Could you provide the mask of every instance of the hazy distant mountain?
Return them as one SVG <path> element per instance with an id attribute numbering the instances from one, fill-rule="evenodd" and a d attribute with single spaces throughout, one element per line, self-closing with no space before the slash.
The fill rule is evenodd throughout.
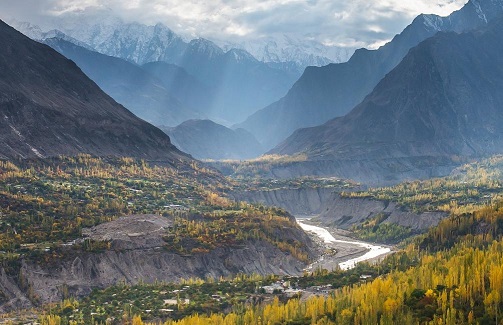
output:
<path id="1" fill-rule="evenodd" d="M 206 100 L 206 116 L 233 124 L 261 107 L 270 103 L 284 95 L 295 81 L 297 76 L 278 69 L 272 68 L 268 65 L 256 59 L 246 51 L 234 49 L 225 52 L 215 44 L 205 39 L 197 39 L 189 42 L 181 58 L 177 61 L 170 62 L 182 67 L 189 73 L 194 76 L 210 89 L 211 94 Z"/>
<path id="2" fill-rule="evenodd" d="M 263 149 L 256 139 L 248 132 L 242 129 L 234 130 L 225 127 L 209 120 L 189 120 L 173 128 L 160 127 L 170 136 L 173 143 L 183 151 L 189 153 L 194 157 L 198 159 L 247 159 L 256 157 L 263 153 Z"/>
<path id="3" fill-rule="evenodd" d="M 299 128 L 313 126 L 323 123 L 334 117 L 342 116 L 363 100 L 384 76 L 396 66 L 413 46 L 440 31 L 454 31 L 459 32 L 485 25 L 491 19 L 503 11 L 503 0 L 471 0 L 461 9 L 444 18 L 434 15 L 420 15 L 400 34 L 395 37 L 392 41 L 377 50 L 372 51 L 364 49 L 357 50 L 347 63 L 333 64 L 320 68 L 312 67 L 307 68 L 303 75 L 295 84 L 284 98 L 250 116 L 246 121 L 237 125 L 251 131 L 261 143 L 270 148 L 277 144 Z"/>
<path id="4" fill-rule="evenodd" d="M 302 152 L 308 155 L 311 166 L 317 165 L 317 173 L 325 173 L 367 181 L 397 181 L 405 177 L 432 176 L 444 173 L 454 166 L 466 160 L 503 152 L 503 15 L 488 26 L 476 31 L 459 34 L 453 33 L 440 33 L 412 49 L 399 65 L 384 78 L 364 101 L 344 117 L 334 119 L 321 126 L 299 130 L 271 152 L 282 154 L 291 154 Z"/>
<path id="5" fill-rule="evenodd" d="M 183 61 L 179 64 L 190 73 L 196 76 L 211 88 L 213 92 L 212 96 L 208 101 L 208 110 L 212 112 L 212 116 L 234 123 L 260 108 L 262 103 L 270 103 L 284 95 L 296 79 L 283 71 L 271 68 L 266 64 L 257 60 L 246 51 L 234 49 L 227 52 L 217 52 L 214 43 L 200 39 L 189 42 L 190 48 L 186 51 Z M 212 55 L 205 54 L 212 53 Z"/>
<path id="6" fill-rule="evenodd" d="M 124 59 L 140 65 L 151 62 L 162 61 L 180 66 L 207 86 L 212 88 L 213 96 L 207 101 L 206 110 L 212 113 L 207 116 L 232 124 L 243 120 L 252 113 L 284 96 L 300 75 L 296 72 L 288 69 L 282 70 L 282 65 L 273 67 L 256 59 L 249 53 L 243 50 L 232 49 L 226 52 L 209 40 L 197 39 L 187 42 L 163 25 L 148 26 L 137 23 L 125 23 L 112 16 L 104 14 L 103 19 L 87 18 L 82 14 L 71 14 L 57 19 L 52 24 L 57 30 L 103 54 Z M 37 40 L 45 39 L 48 33 L 43 33 L 38 27 L 25 23 L 16 23 L 15 26 L 22 32 Z"/>
<path id="7" fill-rule="evenodd" d="M 89 77 L 101 87 L 106 93 L 132 111 L 136 115 L 152 123 L 168 125 L 176 125 L 188 119 L 199 117 L 201 116 L 172 95 L 172 90 L 167 88 L 162 82 L 140 67 L 130 62 L 91 51 L 59 38 L 44 39 L 44 43 L 48 45 L 76 63 L 83 71 Z M 173 83 L 178 84 L 177 74 L 173 70 Z M 165 77 L 170 76 L 166 72 Z"/>
<path id="8" fill-rule="evenodd" d="M 163 132 L 135 116 L 108 96 L 73 63 L 49 47 L 31 40 L 4 23 L 0 21 L 0 93 L 0 159 L 40 157 L 86 153 L 97 155 L 132 156 L 148 159 L 173 160 L 186 157 L 171 144 L 169 138 Z"/>
<path id="9" fill-rule="evenodd" d="M 190 74 L 183 68 L 176 65 L 160 61 L 146 64 L 140 67 L 161 82 L 164 88 L 166 89 L 181 102 L 195 111 L 202 117 L 207 117 L 218 118 L 213 116 L 211 109 L 208 109 L 209 104 L 214 93 L 212 89 Z M 181 120 L 178 124 L 182 122 Z"/>

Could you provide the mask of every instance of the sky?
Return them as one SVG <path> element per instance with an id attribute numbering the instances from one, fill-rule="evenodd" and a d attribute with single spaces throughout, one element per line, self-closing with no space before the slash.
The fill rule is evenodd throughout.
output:
<path id="1" fill-rule="evenodd" d="M 462 7 L 467 0 L 0 0 L 0 18 L 6 20 L 15 19 L 19 21 L 26 21 L 47 27 L 52 18 L 79 12 L 89 14 L 104 10 L 118 16 L 127 22 L 134 21 L 151 25 L 161 22 L 179 34 L 188 38 L 202 37 L 214 40 L 238 41 L 255 40 L 271 36 L 284 34 L 299 39 L 314 40 L 324 44 L 342 47 L 363 47 L 374 48 L 384 43 L 403 30 L 419 13 L 433 13 L 445 16 Z"/>

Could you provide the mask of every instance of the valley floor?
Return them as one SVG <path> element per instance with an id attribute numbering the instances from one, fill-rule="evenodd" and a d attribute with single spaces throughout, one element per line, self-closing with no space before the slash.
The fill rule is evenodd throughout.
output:
<path id="1" fill-rule="evenodd" d="M 335 228 L 326 228 L 318 226 L 311 222 L 309 218 L 297 218 L 298 223 L 304 231 L 310 235 L 320 246 L 324 248 L 324 252 L 319 259 L 307 267 L 305 271 L 312 271 L 318 269 L 334 270 L 338 267 L 343 270 L 347 270 L 353 268 L 359 262 L 380 260 L 392 252 L 392 247 L 387 245 L 373 244 L 355 240 L 349 236 L 351 232 Z"/>

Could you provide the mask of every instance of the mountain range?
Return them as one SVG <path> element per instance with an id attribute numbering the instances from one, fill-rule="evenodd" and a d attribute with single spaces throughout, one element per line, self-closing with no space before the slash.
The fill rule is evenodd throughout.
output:
<path id="1" fill-rule="evenodd" d="M 330 63 L 347 61 L 355 49 L 324 44 L 309 37 L 301 37 L 279 33 L 248 40 L 241 39 L 233 41 L 227 40 L 211 39 L 227 52 L 233 48 L 245 50 L 259 60 L 268 63 L 288 63 L 301 73 L 308 66 L 318 66 Z M 158 24 L 148 27 L 137 23 L 127 24 L 115 15 L 111 9 L 94 9 L 88 8 L 79 12 L 62 14 L 49 20 L 44 28 L 60 30 L 92 46 L 102 52 L 98 47 L 109 51 L 113 51 L 107 43 L 119 29 L 125 28 L 141 37 L 140 41 L 143 47 L 152 40 L 152 36 L 162 30 L 159 40 L 164 43 L 164 47 L 183 47 L 183 43 L 187 43 L 187 37 L 178 35 L 162 24 Z M 132 61 L 139 63 L 158 61 L 171 61 L 164 58 L 162 52 L 151 52 L 147 54 L 139 50 Z M 21 23 L 25 25 L 24 31 L 31 24 L 18 22 L 13 20 L 12 25 L 17 28 Z M 42 33 L 42 29 L 38 28 L 38 33 Z M 120 47 L 115 49 L 120 52 Z"/>
<path id="2" fill-rule="evenodd" d="M 283 65 L 273 66 L 258 60 L 243 49 L 230 49 L 226 52 L 209 40 L 200 38 L 186 42 L 163 24 L 148 26 L 137 23 L 125 23 L 117 18 L 106 16 L 101 20 L 95 21 L 78 14 L 67 19 L 56 20 L 53 24 L 56 28 L 47 32 L 42 31 L 38 26 L 17 22 L 13 25 L 26 35 L 36 40 L 43 41 L 49 38 L 57 37 L 102 54 L 122 59 L 138 65 L 160 61 L 176 65 L 184 69 L 210 90 L 210 97 L 204 99 L 204 111 L 208 113 L 202 116 L 230 124 L 239 122 L 259 109 L 284 96 L 300 75 L 295 69 L 282 69 Z M 197 107 L 191 107 L 199 111 L 203 110 L 199 102 Z M 168 125 L 177 125 L 178 121 Z"/>
<path id="3" fill-rule="evenodd" d="M 307 155 L 311 166 L 317 165 L 317 173 L 334 174 L 366 182 L 395 182 L 403 179 L 440 175 L 464 161 L 503 152 L 503 57 L 503 14 L 485 26 L 474 31 L 458 34 L 454 32 L 442 32 L 413 48 L 396 68 L 391 71 L 360 104 L 344 117 L 334 119 L 320 126 L 298 130 L 270 153 L 293 154 L 301 152 Z"/>
<path id="4" fill-rule="evenodd" d="M 333 64 L 322 67 L 308 67 L 302 76 L 289 91 L 285 97 L 255 113 L 242 123 L 235 126 L 249 130 L 267 148 L 272 148 L 287 137 L 298 128 L 314 126 L 321 124 L 332 118 L 344 115 L 363 100 L 374 88 L 380 80 L 396 66 L 405 56 L 411 48 L 440 31 L 451 31 L 460 32 L 486 25 L 488 21 L 495 17 L 503 11 L 503 0 L 471 0 L 461 9 L 446 17 L 441 17 L 434 15 L 420 15 L 400 34 L 387 44 L 376 50 L 369 50 L 363 49 L 357 50 L 347 63 Z"/>
<path id="5" fill-rule="evenodd" d="M 46 33 L 29 24 L 23 28 L 71 59 L 105 91 L 140 117 L 158 125 L 169 125 L 163 129 L 174 138 L 176 143 L 197 158 L 226 159 L 241 159 L 254 157 L 300 126 L 318 124 L 322 121 L 331 120 L 322 126 L 299 130 L 269 153 L 278 154 L 306 154 L 309 159 L 299 171 L 293 170 L 285 173 L 336 175 L 363 181 L 393 181 L 408 177 L 421 177 L 445 173 L 460 161 L 497 152 L 498 141 L 484 147 L 478 143 L 489 136 L 482 133 L 463 138 L 468 132 L 456 124 L 440 130 L 439 125 L 447 122 L 427 110 L 436 107 L 438 111 L 453 103 L 451 99 L 445 102 L 438 101 L 437 106 L 422 101 L 431 93 L 435 96 L 445 97 L 438 87 L 425 90 L 420 83 L 411 85 L 409 94 L 402 93 L 400 86 L 411 82 L 409 72 L 418 67 L 429 69 L 427 64 L 417 59 L 406 68 L 401 68 L 402 80 L 392 73 L 415 51 L 417 45 L 440 31 L 449 31 L 451 37 L 475 28 L 486 27 L 491 20 L 503 11 L 503 0 L 473 0 L 448 17 L 421 15 L 389 43 L 377 50 L 358 50 L 347 63 L 333 64 L 321 68 L 309 67 L 300 79 L 283 99 L 255 114 L 243 124 L 237 124 L 234 130 L 204 119 L 209 117 L 224 125 L 246 114 L 246 109 L 232 104 L 239 102 L 256 103 L 261 95 L 272 97 L 271 84 L 277 85 L 285 73 L 256 59 L 249 53 L 240 49 L 224 50 L 204 38 L 186 42 L 163 25 L 150 26 L 120 23 L 86 24 L 79 30 L 66 27 L 65 33 L 57 30 Z M 455 88 L 452 92 L 458 97 L 483 102 L 476 93 L 464 93 Z M 363 108 L 379 101 L 374 98 L 384 98 L 381 102 L 389 102 L 378 112 Z M 410 108 L 407 102 L 398 102 L 399 98 L 416 98 L 414 91 L 421 93 L 420 97 Z M 485 78 L 485 71 L 471 71 L 472 79 Z M 475 42 L 457 46 L 458 51 L 471 55 L 463 46 L 478 46 Z M 407 122 L 400 120 L 395 110 L 407 111 Z M 114 57 L 97 52 L 97 48 L 108 51 L 120 57 Z M 418 127 L 421 131 L 408 137 L 403 134 Z M 329 120 L 335 116 L 343 116 L 355 105 L 356 109 L 343 118 Z M 442 80 L 452 78 L 461 80 L 462 76 L 442 75 Z M 404 129 L 394 128 L 389 123 L 408 126 Z M 424 123 L 432 125 L 427 133 L 422 126 Z M 457 111 L 450 116 L 451 120 L 459 118 Z M 486 125 L 483 120 L 477 128 L 483 130 Z M 239 128 L 254 131 L 255 137 Z M 462 145 L 456 141 L 458 135 L 463 139 Z M 376 123 L 386 125 L 383 132 Z M 183 55 L 175 54 L 183 47 Z M 143 62 L 151 59 L 167 61 Z M 419 106 L 422 114 L 414 111 Z M 261 127 L 250 128 L 255 123 Z M 421 138 L 426 133 L 431 138 Z"/>
<path id="6" fill-rule="evenodd" d="M 47 46 L 31 40 L 0 20 L 0 41 L 3 45 L 0 49 L 0 132 L 0 158 L 6 159 L 46 157 L 86 153 L 101 156 L 130 156 L 153 160 L 171 161 L 189 158 L 172 145 L 168 136 L 158 129 L 138 118 L 107 95 L 78 68 L 74 63 Z"/>

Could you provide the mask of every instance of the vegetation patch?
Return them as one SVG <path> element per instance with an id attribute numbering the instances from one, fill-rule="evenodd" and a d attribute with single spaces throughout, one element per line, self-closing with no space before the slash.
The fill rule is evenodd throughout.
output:
<path id="1" fill-rule="evenodd" d="M 376 217 L 365 220 L 363 223 L 353 226 L 350 231 L 358 238 L 366 241 L 390 244 L 396 244 L 414 235 L 414 232 L 410 228 L 391 223 L 385 222 L 388 217 L 385 213 L 379 213 Z"/>
<path id="2" fill-rule="evenodd" d="M 292 217 L 283 210 L 230 201 L 218 194 L 233 186 L 218 174 L 195 163 L 180 166 L 158 165 L 131 158 L 95 158 L 88 155 L 16 162 L 0 161 L 0 261 L 10 269 L 21 256 L 47 262 L 79 251 L 100 252 L 111 248 L 110 242 L 89 240 L 75 242 L 82 237 L 82 229 L 112 221 L 122 216 L 144 214 L 164 215 L 174 221 L 174 226 L 166 231 L 165 237 L 167 250 L 184 254 L 206 253 L 210 250 L 227 245 L 241 245 L 248 240 L 264 240 L 305 262 L 309 259 L 305 245 L 296 238 L 285 236 L 284 229 L 295 229 L 300 230 Z"/>
<path id="3" fill-rule="evenodd" d="M 392 187 L 373 188 L 365 191 L 358 191 L 354 192 L 346 191 L 340 194 L 344 197 L 373 198 L 379 200 L 392 201 L 396 202 L 401 206 L 411 211 L 417 212 L 430 211 L 442 211 L 453 212 L 457 214 L 474 211 L 488 204 L 492 204 L 503 199 L 503 156 L 498 155 L 476 163 L 466 165 L 457 169 L 451 176 L 422 181 L 405 182 Z"/>
<path id="4" fill-rule="evenodd" d="M 230 160 L 216 161 L 208 160 L 205 162 L 219 170 L 226 176 L 231 176 L 234 178 L 246 178 L 250 179 L 263 178 L 271 178 L 271 171 L 274 167 L 283 166 L 287 166 L 295 163 L 307 161 L 308 157 L 302 153 L 294 156 L 284 155 L 264 155 L 255 159 L 242 161 L 240 160 Z"/>

